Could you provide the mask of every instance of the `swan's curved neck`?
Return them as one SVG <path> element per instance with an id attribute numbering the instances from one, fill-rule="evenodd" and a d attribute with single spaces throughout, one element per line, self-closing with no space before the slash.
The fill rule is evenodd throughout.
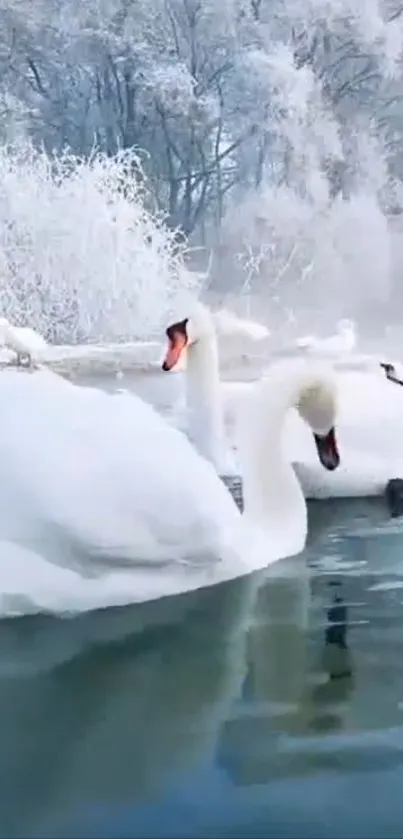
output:
<path id="1" fill-rule="evenodd" d="M 244 403 L 239 419 L 238 428 L 239 456 L 243 481 L 243 491 L 245 512 L 260 528 L 269 533 L 271 545 L 278 534 L 279 546 L 283 543 L 285 537 L 289 543 L 294 531 L 298 545 L 301 541 L 301 521 L 305 525 L 305 539 L 307 528 L 307 516 L 305 499 L 291 463 L 287 461 L 285 453 L 285 421 L 287 413 L 297 401 L 300 385 L 296 378 L 284 380 L 278 372 L 260 382 L 250 400 Z"/>
<path id="2" fill-rule="evenodd" d="M 217 470 L 221 469 L 224 440 L 224 426 L 220 387 L 218 349 L 216 337 L 213 333 L 200 339 L 189 347 L 187 355 L 186 392 L 189 434 L 201 454 L 211 461 Z"/>

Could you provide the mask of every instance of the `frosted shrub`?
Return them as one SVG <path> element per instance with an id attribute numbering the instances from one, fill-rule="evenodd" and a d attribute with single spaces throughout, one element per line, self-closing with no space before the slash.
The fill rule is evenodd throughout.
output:
<path id="1" fill-rule="evenodd" d="M 111 340 L 149 337 L 158 329 L 163 318 L 179 297 L 192 290 L 199 280 L 185 269 L 182 251 L 161 218 L 153 216 L 146 208 L 146 190 L 136 156 L 125 153 L 113 159 L 98 155 L 85 162 L 70 156 L 52 159 L 30 148 L 16 149 L 0 148 L 0 314 L 21 325 L 26 324 L 38 329 L 48 340 L 60 342 Z"/>
<path id="2" fill-rule="evenodd" d="M 382 136 L 377 136 L 368 119 L 350 116 L 350 131 L 342 131 L 340 115 L 333 109 L 331 98 L 324 92 L 321 78 L 308 63 L 299 67 L 289 46 L 274 44 L 267 59 L 274 89 L 268 126 L 276 135 L 275 149 L 282 164 L 278 172 L 267 164 L 258 189 L 250 189 L 238 194 L 237 200 L 229 204 L 223 223 L 222 240 L 228 251 L 238 250 L 236 267 L 245 269 L 238 285 L 245 288 L 246 280 L 252 289 L 265 295 L 282 308 L 303 307 L 328 311 L 331 317 L 366 307 L 377 310 L 380 304 L 386 306 L 390 295 L 393 271 L 390 233 L 381 198 L 392 182 Z M 254 61 L 255 72 L 260 71 L 263 86 L 265 66 Z M 327 0 L 314 0 L 319 4 Z"/>
<path id="3" fill-rule="evenodd" d="M 262 194 L 244 202 L 242 215 L 237 207 L 226 219 L 226 234 L 232 250 L 242 244 L 237 261 L 246 277 L 249 272 L 254 290 L 279 299 L 296 298 L 298 293 L 313 306 L 334 307 L 343 302 L 348 306 L 357 306 L 361 300 L 384 302 L 390 293 L 390 235 L 387 222 L 373 194 L 364 191 L 355 193 L 346 202 L 340 198 L 324 207 L 322 203 L 305 200 L 286 187 L 267 188 Z"/>

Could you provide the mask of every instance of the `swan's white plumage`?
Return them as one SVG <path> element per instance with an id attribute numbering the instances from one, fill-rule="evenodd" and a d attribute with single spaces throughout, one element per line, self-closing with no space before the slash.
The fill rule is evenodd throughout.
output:
<path id="1" fill-rule="evenodd" d="M 291 465 L 285 433 L 289 416 L 296 412 L 305 428 L 311 447 L 314 451 L 313 434 L 325 435 L 337 425 L 338 397 L 336 381 L 327 365 L 285 360 L 273 365 L 266 378 L 254 391 L 250 399 L 243 402 L 240 409 L 238 423 L 238 438 L 243 454 L 241 471 L 245 509 L 250 510 L 249 521 L 256 525 L 256 531 L 263 532 L 266 542 L 279 558 L 297 555 L 305 544 L 308 526 L 306 504 L 299 479 Z M 323 466 L 318 468 L 325 471 Z"/>
<path id="2" fill-rule="evenodd" d="M 0 399 L 4 408 L 0 416 L 0 457 L 2 464 L 0 503 L 1 578 L 7 581 L 7 608 L 13 613 L 23 601 L 23 612 L 45 607 L 57 610 L 90 608 L 146 600 L 205 585 L 217 581 L 246 572 L 239 557 L 230 556 L 231 565 L 225 565 L 227 532 L 232 532 L 241 515 L 209 463 L 199 457 L 185 437 L 169 426 L 149 405 L 129 394 L 110 395 L 90 388 L 79 388 L 45 370 L 27 376 L 7 370 L 0 376 Z M 13 561 L 10 566 L 7 541 L 13 543 Z"/>
<path id="3" fill-rule="evenodd" d="M 220 382 L 217 336 L 215 321 L 207 307 L 197 301 L 189 311 L 186 320 L 187 343 L 186 348 L 187 363 L 185 377 L 185 397 L 179 407 L 180 419 L 180 426 L 186 430 L 195 446 L 213 465 L 219 474 L 233 474 L 239 471 L 226 441 L 225 424 L 236 418 L 244 403 L 251 399 L 256 391 L 257 382 L 227 383 Z M 320 369 L 316 360 L 316 366 L 311 364 L 308 369 L 305 363 L 295 359 L 276 363 L 273 368 L 275 377 L 271 379 L 270 398 L 274 406 L 276 402 L 281 402 L 285 391 L 288 393 L 287 380 L 304 377 L 307 369 L 311 371 L 311 376 L 315 376 L 315 369 Z M 185 322 L 184 312 L 178 314 L 176 323 Z M 317 396 L 311 400 L 311 405 L 316 402 Z M 272 378 L 272 369 L 267 375 Z M 250 419 L 251 425 L 254 419 L 251 415 Z M 280 379 L 276 374 L 280 370 Z M 305 416 L 308 421 L 311 417 Z"/>
<path id="4" fill-rule="evenodd" d="M 6 370 L 0 378 L 0 396 L 2 403 L 0 448 L 3 473 L 18 479 L 38 512 L 42 511 L 94 548 L 157 561 L 174 557 L 180 548 L 191 553 L 194 548 L 194 527 L 198 524 L 198 546 L 206 549 L 214 546 L 213 521 L 233 519 L 233 506 L 208 463 L 199 458 L 184 436 L 169 426 L 147 403 L 128 393 L 112 395 L 91 388 L 79 388 L 44 370 L 28 378 Z M 197 486 L 205 486 L 205 493 L 198 491 Z M 135 522 L 133 518 L 133 496 L 135 500 Z M 188 473 L 184 481 L 183 468 Z"/>
<path id="5" fill-rule="evenodd" d="M 48 348 L 48 344 L 42 336 L 34 330 L 29 327 L 19 327 L 12 325 L 6 318 L 0 318 L 0 343 L 4 346 L 14 351 L 18 354 L 26 354 L 33 358 L 44 352 Z"/>
<path id="6" fill-rule="evenodd" d="M 346 370 L 336 372 L 339 411 L 338 416 L 338 437 L 343 454 L 341 466 L 335 473 L 331 474 L 318 469 L 305 426 L 294 412 L 287 417 L 286 429 L 287 450 L 295 464 L 306 497 L 311 498 L 370 496 L 382 495 L 388 480 L 393 477 L 403 477 L 403 387 L 389 382 L 378 366 L 378 370 L 370 369 L 358 372 Z"/>
<path id="7" fill-rule="evenodd" d="M 318 462 L 310 431 L 295 410 L 290 412 L 285 423 L 286 455 L 293 463 L 306 498 L 319 498 L 373 496 L 383 495 L 387 481 L 393 477 L 403 477 L 403 387 L 387 380 L 377 357 L 353 353 L 351 335 L 354 325 L 346 321 L 339 323 L 340 331 L 325 347 L 319 342 L 315 351 L 309 357 L 320 363 L 320 354 L 331 355 L 338 394 L 338 437 L 343 454 L 341 466 L 333 473 L 326 472 Z M 203 327 L 209 312 L 205 309 L 200 318 L 197 309 L 193 312 L 193 335 L 198 335 L 199 353 L 204 376 L 198 380 L 199 368 L 190 366 L 186 375 L 193 376 L 193 394 L 199 386 L 199 400 L 203 403 L 204 411 L 213 421 L 202 425 L 193 439 L 200 448 L 215 452 L 215 467 L 223 473 L 238 475 L 240 471 L 236 456 L 229 449 L 221 430 L 214 441 L 215 429 L 220 429 L 218 405 L 227 427 L 232 425 L 243 402 L 252 396 L 255 383 L 245 382 L 219 382 L 218 362 L 213 364 L 206 345 L 215 339 Z M 402 364 L 392 361 L 397 375 L 403 380 Z M 185 429 L 189 422 L 188 414 L 184 410 L 180 425 Z"/>
<path id="8" fill-rule="evenodd" d="M 275 483 L 276 517 L 242 516 L 212 465 L 198 454 L 185 436 L 170 426 L 148 404 L 128 393 L 111 395 L 94 389 L 78 387 L 47 371 L 22 374 L 8 369 L 0 375 L 0 460 L 2 467 L 0 492 L 0 607 L 5 615 L 46 609 L 53 611 L 80 610 L 152 599 L 209 585 L 240 576 L 304 548 L 306 532 L 303 497 L 299 490 L 299 505 L 290 519 L 291 496 L 287 494 L 287 477 L 296 482 L 291 469 L 277 457 L 270 461 L 270 447 L 265 446 L 265 459 L 260 455 L 259 464 L 267 475 L 267 487 Z M 271 378 L 257 386 L 254 419 L 264 431 L 259 411 L 275 413 L 277 385 Z M 280 473 L 272 472 L 276 465 L 284 470 L 282 509 L 289 512 L 286 529 L 280 514 Z M 277 434 L 281 434 L 281 422 L 291 399 L 297 396 L 294 390 L 281 405 Z M 245 500 L 251 511 L 256 499 L 247 490 Z"/>

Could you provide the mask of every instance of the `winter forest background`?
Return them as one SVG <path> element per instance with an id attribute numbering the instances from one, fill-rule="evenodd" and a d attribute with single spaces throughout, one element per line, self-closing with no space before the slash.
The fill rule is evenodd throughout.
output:
<path id="1" fill-rule="evenodd" d="M 207 284 L 218 293 L 252 292 L 280 317 L 311 308 L 334 315 L 398 311 L 402 294 L 403 242 L 403 3 L 394 0 L 84 0 L 0 0 L 0 291 L 2 312 L 41 329 L 50 340 L 69 341 L 151 335 L 177 296 Z"/>

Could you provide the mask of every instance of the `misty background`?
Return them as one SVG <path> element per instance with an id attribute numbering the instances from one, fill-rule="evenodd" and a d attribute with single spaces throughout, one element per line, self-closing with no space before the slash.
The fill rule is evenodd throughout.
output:
<path id="1" fill-rule="evenodd" d="M 214 301 L 228 300 L 240 312 L 250 311 L 277 331 L 332 327 L 338 317 L 350 316 L 375 337 L 386 325 L 399 325 L 403 288 L 403 3 L 394 0 L 181 0 L 0 0 L 0 313 L 21 324 L 29 323 L 51 341 L 76 342 L 152 336 L 159 329 L 165 314 L 189 293 L 208 293 Z"/>

